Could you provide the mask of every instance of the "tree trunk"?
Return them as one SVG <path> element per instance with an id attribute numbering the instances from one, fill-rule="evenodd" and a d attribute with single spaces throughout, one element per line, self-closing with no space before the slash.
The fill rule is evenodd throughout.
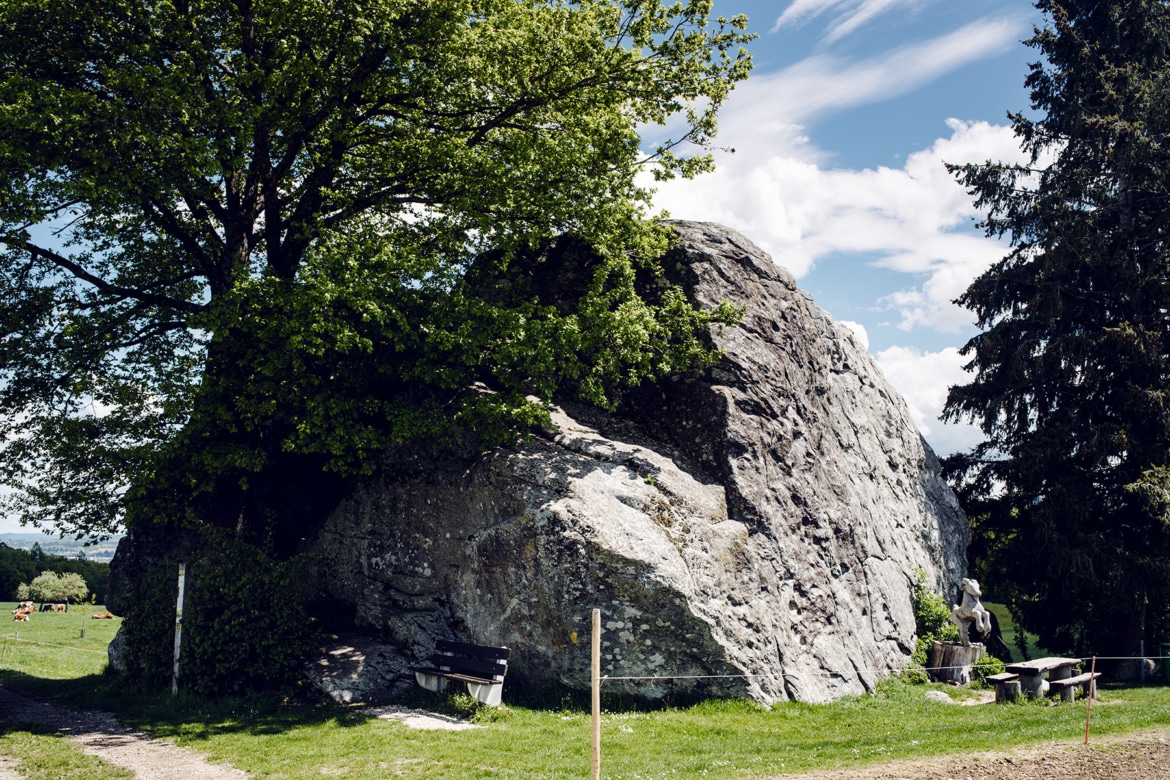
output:
<path id="1" fill-rule="evenodd" d="M 985 653 L 984 645 L 975 643 L 969 646 L 947 642 L 934 641 L 930 655 L 927 670 L 932 680 L 939 682 L 950 682 L 962 685 L 970 683 L 972 676 L 972 667 Z"/>

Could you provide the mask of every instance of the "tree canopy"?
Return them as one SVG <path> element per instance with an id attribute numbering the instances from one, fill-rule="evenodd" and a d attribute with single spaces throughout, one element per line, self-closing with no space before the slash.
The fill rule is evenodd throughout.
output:
<path id="1" fill-rule="evenodd" d="M 645 219 L 648 196 L 637 175 L 690 176 L 709 168 L 716 110 L 750 67 L 744 18 L 711 20 L 709 0 L 666 5 L 652 0 L 9 0 L 0 10 L 0 396 L 0 470 L 24 519 L 78 533 L 109 533 L 128 519 L 193 517 L 262 541 L 306 506 L 303 484 L 367 469 L 374 454 L 391 443 L 472 433 L 488 441 L 506 439 L 539 420 L 555 390 L 568 388 L 592 403 L 611 405 L 616 385 L 653 379 L 710 357 L 698 335 L 705 324 L 733 316 L 730 310 L 696 311 L 676 289 L 646 300 L 635 292 L 635 274 L 653 274 L 666 232 Z M 599 253 L 586 290 L 570 308 L 532 297 L 492 298 L 469 280 L 469 269 L 504 272 L 515 258 L 567 232 Z M 647 151 L 638 129 L 660 125 L 677 132 Z"/>
<path id="2" fill-rule="evenodd" d="M 953 169 L 987 212 L 986 233 L 1011 239 L 1011 252 L 973 283 L 958 301 L 975 312 L 981 332 L 965 345 L 975 379 L 950 391 L 947 415 L 976 421 L 988 440 L 952 464 L 976 527 L 972 558 L 1044 646 L 1054 650 L 1136 657 L 1142 641 L 1167 637 L 1166 599 L 1170 594 L 1170 309 L 1170 144 L 1170 6 L 1163 0 L 1039 0 L 1049 24 L 1027 42 L 1044 56 L 1027 77 L 1033 112 L 1009 116 L 1031 164 L 1008 165 L 991 161 Z"/>
<path id="3" fill-rule="evenodd" d="M 80 603 L 90 592 L 82 575 L 74 572 L 59 573 L 45 570 L 31 580 L 29 584 L 21 583 L 18 587 L 17 597 L 25 596 L 19 600 L 64 603 Z"/>

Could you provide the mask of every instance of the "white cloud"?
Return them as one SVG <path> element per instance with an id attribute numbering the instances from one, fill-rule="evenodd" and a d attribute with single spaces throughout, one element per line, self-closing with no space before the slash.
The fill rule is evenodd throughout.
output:
<path id="1" fill-rule="evenodd" d="M 970 324 L 970 314 L 951 303 L 968 285 L 972 279 L 1005 253 L 1004 246 L 969 229 L 977 214 L 964 188 L 949 174 L 942 163 L 1021 159 L 1017 142 L 1009 127 L 949 120 L 951 135 L 911 155 L 901 169 L 881 167 L 867 170 L 825 169 L 815 161 L 778 152 L 764 159 L 726 158 L 714 174 L 690 181 L 669 183 L 661 188 L 654 203 L 678 218 L 718 221 L 745 233 L 799 278 L 807 274 L 818 260 L 840 253 L 863 253 L 880 255 L 879 266 L 925 279 L 917 285 L 896 292 L 875 303 L 897 312 L 902 329 L 924 327 L 955 334 Z"/>
<path id="2" fill-rule="evenodd" d="M 900 47 L 863 60 L 852 61 L 826 54 L 813 55 L 782 70 L 766 74 L 756 74 L 736 88 L 720 111 L 718 146 L 740 151 L 735 157 L 723 154 L 722 165 L 747 155 L 754 160 L 778 155 L 810 161 L 822 160 L 822 153 L 810 144 L 803 127 L 817 116 L 901 96 L 937 79 L 958 68 L 1003 51 L 1015 45 L 1028 26 L 1025 16 L 981 19 L 937 38 Z M 681 131 L 681 117 L 676 117 L 665 127 L 648 126 L 641 128 L 647 147 Z"/>
<path id="3" fill-rule="evenodd" d="M 929 0 L 795 0 L 780 16 L 773 27 L 773 31 L 785 26 L 802 24 L 807 21 L 826 12 L 832 12 L 835 17 L 828 27 L 824 37 L 825 42 L 832 42 L 849 34 L 884 12 L 903 6 L 920 6 Z"/>
<path id="4" fill-rule="evenodd" d="M 870 344 L 868 333 L 865 327 L 861 324 L 853 321 L 845 320 L 839 320 L 839 324 L 843 325 L 851 331 L 862 348 L 868 351 Z"/>
<path id="5" fill-rule="evenodd" d="M 828 54 L 813 55 L 777 72 L 754 76 L 737 88 L 720 114 L 720 139 L 736 147 L 770 136 L 789 135 L 790 130 L 825 112 L 873 103 L 910 92 L 962 66 L 1006 50 L 1016 45 L 1027 24 L 1022 16 L 978 20 L 940 37 L 899 47 L 860 61 L 850 61 Z"/>
<path id="6" fill-rule="evenodd" d="M 947 348 L 938 352 L 924 352 L 914 347 L 894 346 L 881 351 L 875 357 L 885 376 L 904 397 L 914 420 L 920 431 L 938 454 L 943 455 L 970 449 L 983 440 L 982 433 L 974 426 L 964 423 L 944 423 L 939 420 L 950 386 L 970 383 L 972 376 L 961 368 L 965 360 L 956 348 Z"/>

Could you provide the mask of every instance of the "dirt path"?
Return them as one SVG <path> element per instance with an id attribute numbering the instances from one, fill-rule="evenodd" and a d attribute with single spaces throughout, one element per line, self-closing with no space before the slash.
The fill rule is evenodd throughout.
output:
<path id="1" fill-rule="evenodd" d="M 1079 742 L 1033 746 L 1003 752 L 943 757 L 878 765 L 855 770 L 835 770 L 793 775 L 772 776 L 766 780 L 1154 780 L 1170 778 L 1170 727 L 1120 738 L 1093 740 L 1086 746 Z"/>
<path id="2" fill-rule="evenodd" d="M 36 700 L 0 686 L 0 718 L 15 722 L 39 725 L 56 729 L 82 745 L 84 751 L 132 771 L 141 780 L 246 780 L 249 776 L 242 771 L 226 765 L 209 763 L 201 754 L 126 728 L 109 714 L 68 710 L 50 703 Z M 13 770 L 14 763 L 0 759 L 0 780 L 18 776 Z"/>

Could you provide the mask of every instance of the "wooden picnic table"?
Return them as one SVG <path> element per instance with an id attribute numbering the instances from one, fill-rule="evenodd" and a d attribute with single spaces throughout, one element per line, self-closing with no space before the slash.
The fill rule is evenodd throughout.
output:
<path id="1" fill-rule="evenodd" d="M 1046 681 L 1059 681 L 1073 677 L 1073 668 L 1080 665 L 1082 661 L 1078 658 L 1047 657 L 1039 659 L 1004 665 L 1006 672 L 1018 674 L 1022 693 L 1030 698 L 1036 698 L 1047 690 Z"/>

